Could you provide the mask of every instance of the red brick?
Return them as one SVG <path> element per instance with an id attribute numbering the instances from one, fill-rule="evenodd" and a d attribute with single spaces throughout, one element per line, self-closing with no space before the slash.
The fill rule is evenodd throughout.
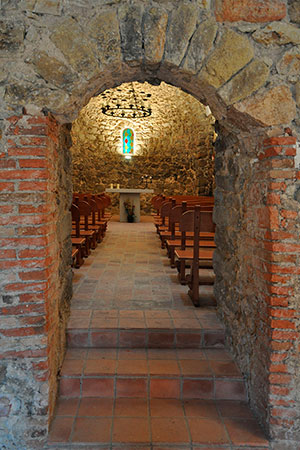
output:
<path id="1" fill-rule="evenodd" d="M 281 198 L 279 194 L 276 194 L 272 193 L 267 195 L 267 204 L 270 205 L 280 205 L 281 201 Z"/>
<path id="2" fill-rule="evenodd" d="M 271 398 L 271 401 L 272 405 L 280 406 L 284 406 L 288 407 L 292 406 L 293 401 L 289 400 L 286 400 L 288 401 L 282 399 L 278 400 Z"/>
<path id="3" fill-rule="evenodd" d="M 289 295 L 293 293 L 293 288 L 291 287 L 280 286 L 268 285 L 267 287 L 268 291 L 270 294 L 283 295 Z"/>
<path id="4" fill-rule="evenodd" d="M 16 238 L 10 238 L 0 239 L 0 247 L 19 248 L 17 247 L 24 246 L 28 246 L 32 247 L 34 246 L 38 247 L 47 245 L 50 241 L 48 237 L 39 237 L 27 238 L 20 237 Z"/>
<path id="5" fill-rule="evenodd" d="M 298 338 L 300 334 L 295 331 L 286 331 L 272 330 L 272 339 L 279 340 L 294 340 Z"/>
<path id="6" fill-rule="evenodd" d="M 294 234 L 288 232 L 280 231 L 273 231 L 267 230 L 265 234 L 265 239 L 274 240 L 281 240 L 279 241 L 286 239 L 295 239 L 295 238 Z"/>
<path id="7" fill-rule="evenodd" d="M 19 213 L 22 214 L 34 214 L 38 213 L 39 214 L 43 214 L 53 212 L 55 211 L 55 205 L 50 204 L 46 204 L 32 205 L 25 204 L 23 205 L 19 205 Z"/>
<path id="8" fill-rule="evenodd" d="M 19 163 L 20 168 L 46 168 L 50 167 L 50 163 L 48 160 L 44 159 L 21 159 L 20 158 Z"/>
<path id="9" fill-rule="evenodd" d="M 285 191 L 287 187 L 286 183 L 282 182 L 270 182 L 268 186 L 269 190 L 279 190 L 283 192 Z"/>
<path id="10" fill-rule="evenodd" d="M 281 210 L 280 215 L 281 213 L 281 216 L 285 218 L 289 218 L 293 219 L 297 217 L 298 213 L 297 211 L 285 210 Z"/>
<path id="11" fill-rule="evenodd" d="M 0 259 L 15 258 L 16 258 L 16 251 L 11 249 L 3 250 L 0 249 Z"/>
<path id="12" fill-rule="evenodd" d="M 274 306 L 280 306 L 285 307 L 289 305 L 289 301 L 288 297 L 275 297 L 267 296 L 266 295 L 265 300 L 269 305 Z"/>
<path id="13" fill-rule="evenodd" d="M 43 291 L 47 289 L 47 284 L 45 283 L 11 283 L 13 284 L 9 284 L 5 285 L 5 290 L 9 292 L 22 291 L 26 290 L 27 292 L 32 290 L 36 292 Z"/>
<path id="14" fill-rule="evenodd" d="M 264 152 L 259 154 L 258 156 L 259 160 L 263 160 L 263 159 L 280 155 L 283 149 L 283 148 L 279 146 L 274 146 L 276 147 L 269 147 L 265 149 L 264 148 Z"/>
<path id="15" fill-rule="evenodd" d="M 24 294 L 20 294 L 19 297 L 20 302 L 29 303 L 41 302 L 44 301 L 45 297 L 44 293 L 26 293 Z"/>
<path id="16" fill-rule="evenodd" d="M 284 408 L 272 408 L 271 411 L 271 415 L 274 416 L 278 416 L 286 418 L 287 417 L 296 417 L 297 413 L 294 409 L 288 408 L 290 409 Z"/>
<path id="17" fill-rule="evenodd" d="M 263 0 L 265 1 L 257 0 L 220 0 L 215 9 L 216 20 L 220 22 L 232 22 L 243 21 L 256 23 L 257 22 L 267 22 L 280 20 L 286 16 L 286 6 L 282 1 L 276 0 Z M 271 143 L 273 138 L 269 138 Z M 265 140 L 265 145 L 269 141 Z"/>
<path id="18" fill-rule="evenodd" d="M 10 337 L 29 336 L 45 334 L 45 330 L 44 327 L 43 327 L 37 326 L 39 327 L 31 327 L 17 328 L 6 330 L 0 329 L 0 334 L 2 334 L 5 336 Z"/>
<path id="19" fill-rule="evenodd" d="M 285 318 L 289 317 L 290 318 L 294 318 L 295 316 L 296 310 L 294 309 L 271 309 L 270 311 L 272 316 L 277 317 Z"/>
<path id="20" fill-rule="evenodd" d="M 286 364 L 271 364 L 269 367 L 270 372 L 275 373 L 284 373 L 288 372 L 288 369 Z"/>
<path id="21" fill-rule="evenodd" d="M 32 191 L 30 192 L 39 191 L 47 191 L 48 189 L 48 182 L 44 181 L 45 182 L 34 181 L 36 182 L 28 181 L 23 181 L 25 182 L 20 182 L 19 186 L 19 190 L 23 191 Z"/>
<path id="22" fill-rule="evenodd" d="M 271 384 L 289 384 L 290 382 L 292 377 L 290 375 L 284 374 L 270 374 L 269 376 L 269 380 Z"/>
<path id="23" fill-rule="evenodd" d="M 272 283 L 278 283 L 285 284 L 291 281 L 291 276 L 287 276 L 277 275 L 268 273 L 264 273 L 266 274 L 263 274 L 263 278 L 268 281 Z"/>
<path id="24" fill-rule="evenodd" d="M 290 392 L 290 388 L 286 387 L 282 387 L 277 385 L 270 385 L 270 390 L 271 394 L 278 395 L 287 396 Z"/>
<path id="25" fill-rule="evenodd" d="M 297 138 L 292 136 L 286 136 L 284 137 L 274 137 L 266 138 L 264 141 L 264 146 L 266 147 L 270 145 L 282 145 L 280 146 L 289 145 L 296 145 Z M 274 5 L 275 7 L 275 2 L 272 2 Z M 249 5 L 249 3 L 247 2 L 245 3 Z"/>
<path id="26" fill-rule="evenodd" d="M 0 160 L 0 169 L 12 169 L 16 167 L 16 163 L 15 160 L 9 159 L 11 160 Z"/>
<path id="27" fill-rule="evenodd" d="M 286 169 L 287 170 L 285 170 L 274 169 L 269 171 L 269 177 L 272 178 L 276 179 L 280 178 L 285 179 L 291 179 L 295 178 L 295 171 Z"/>
<path id="28" fill-rule="evenodd" d="M 20 305 L 0 308 L 1 314 L 8 316 L 8 315 L 12 316 L 17 315 L 15 316 L 22 315 L 26 315 L 34 313 L 45 313 L 45 307 L 44 303 L 33 303 L 29 305 Z"/>
<path id="29" fill-rule="evenodd" d="M 287 320 L 271 320 L 271 326 L 272 328 L 293 329 L 294 331 L 295 327 L 295 323 L 291 321 Z"/>
<path id="30" fill-rule="evenodd" d="M 47 361 L 42 361 L 35 363 L 32 364 L 33 369 L 38 370 L 43 370 L 48 369 L 48 361 L 46 360 Z"/>
<path id="31" fill-rule="evenodd" d="M 288 353 L 286 352 L 282 353 L 273 353 L 271 356 L 271 361 L 274 362 L 281 362 L 285 360 L 288 356 Z"/>
<path id="32" fill-rule="evenodd" d="M 27 357 L 34 358 L 38 358 L 47 356 L 47 348 L 41 348 L 43 349 L 34 350 L 14 351 L 9 351 L 1 353 L 0 354 L 0 359 L 13 358 L 29 358 Z"/>
<path id="33" fill-rule="evenodd" d="M 46 222 L 48 222 L 51 217 L 49 214 L 37 214 L 33 215 L 24 215 L 0 217 L 0 225 L 9 225 L 11 224 L 16 225 L 21 224 L 19 225 L 25 224 L 23 225 L 36 224 L 34 225 L 42 224 Z"/>
<path id="34" fill-rule="evenodd" d="M 19 250 L 18 254 L 19 258 L 38 258 L 45 257 L 49 251 L 45 248 L 41 249 L 31 249 Z"/>
<path id="35" fill-rule="evenodd" d="M 296 148 L 294 147 L 290 148 L 286 148 L 285 151 L 285 155 L 288 156 L 295 156 L 297 152 L 296 153 Z"/>
<path id="36" fill-rule="evenodd" d="M 47 156 L 47 148 L 45 147 L 10 147 L 8 150 L 8 156 L 21 157 L 35 156 L 36 157 L 43 157 Z"/>
<path id="37" fill-rule="evenodd" d="M 38 179 L 48 179 L 49 175 L 49 174 L 48 170 L 36 170 L 24 169 L 22 170 L 13 170 L 3 171 L 1 174 L 1 178 L 4 179 L 11 180 Z"/>
<path id="38" fill-rule="evenodd" d="M 11 182 L 0 182 L 0 192 L 13 192 L 15 189 L 15 184 Z"/>
<path id="39" fill-rule="evenodd" d="M 288 350 L 294 345 L 290 342 L 277 342 L 273 341 L 272 343 L 271 341 L 271 348 L 276 351 L 279 351 Z"/>
<path id="40" fill-rule="evenodd" d="M 38 147 L 47 146 L 48 137 L 23 137 L 19 139 L 22 146 L 29 146 Z"/>

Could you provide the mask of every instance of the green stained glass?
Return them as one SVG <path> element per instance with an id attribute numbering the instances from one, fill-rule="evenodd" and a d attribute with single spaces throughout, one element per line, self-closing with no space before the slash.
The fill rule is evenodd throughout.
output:
<path id="1" fill-rule="evenodd" d="M 134 142 L 134 133 L 132 129 L 126 128 L 128 129 L 124 129 L 123 134 L 123 154 L 133 154 Z"/>

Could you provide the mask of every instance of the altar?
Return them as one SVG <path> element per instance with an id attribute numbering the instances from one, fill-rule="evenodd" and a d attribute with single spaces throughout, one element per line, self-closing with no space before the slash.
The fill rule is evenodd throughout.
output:
<path id="1" fill-rule="evenodd" d="M 118 189 L 107 188 L 104 192 L 111 193 L 119 193 L 120 195 L 119 207 L 120 211 L 120 222 L 127 222 L 127 214 L 124 206 L 124 202 L 130 202 L 134 207 L 134 212 L 135 216 L 134 221 L 136 223 L 140 222 L 140 194 L 154 193 L 154 189 L 134 189 L 130 188 L 128 189 L 124 188 Z"/>

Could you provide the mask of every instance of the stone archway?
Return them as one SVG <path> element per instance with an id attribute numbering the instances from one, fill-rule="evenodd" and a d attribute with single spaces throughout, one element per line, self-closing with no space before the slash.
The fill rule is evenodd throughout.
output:
<path id="1" fill-rule="evenodd" d="M 299 39 L 294 25 L 276 21 L 285 17 L 285 7 L 278 1 L 281 13 L 266 8 L 264 20 L 276 20 L 267 27 L 260 23 L 250 37 L 242 27 L 235 28 L 235 21 L 257 22 L 240 9 L 236 17 L 228 19 L 228 10 L 213 9 L 205 3 L 182 3 L 175 11 L 170 4 L 120 4 L 103 8 L 91 5 L 91 11 L 69 4 L 63 11 L 58 1 L 46 6 L 37 4 L 17 7 L 12 20 L 9 9 L 5 12 L 3 24 L 6 35 L 5 51 L 16 60 L 12 73 L 4 82 L 2 155 L 3 181 L 3 212 L 8 215 L 3 221 L 3 266 L 7 273 L 2 281 L 2 311 L 6 319 L 2 334 L 7 337 L 1 372 L 9 395 L 3 395 L 1 402 L 5 422 L 3 426 L 4 442 L 28 442 L 29 447 L 37 444 L 45 435 L 48 420 L 52 414 L 56 390 L 56 377 L 61 363 L 70 286 L 69 255 L 65 253 L 69 220 L 67 185 L 67 126 L 88 99 L 107 88 L 132 80 L 155 82 L 161 80 L 179 87 L 210 107 L 219 124 L 221 137 L 217 146 L 216 201 L 215 219 L 217 226 L 216 289 L 219 311 L 226 325 L 230 344 L 248 381 L 251 403 L 273 439 L 296 441 L 296 386 L 299 381 L 295 358 L 296 340 L 299 335 L 296 328 L 298 256 L 293 253 L 297 247 L 298 190 L 295 182 L 299 175 L 294 162 L 296 138 L 284 135 L 282 127 L 291 124 L 297 114 L 289 79 L 295 69 L 274 51 L 280 77 L 275 76 L 270 69 L 273 63 L 264 56 L 263 46 L 274 39 L 273 31 L 280 28 L 281 36 L 274 45 L 282 45 L 280 38 L 293 44 Z M 26 384 L 21 394 L 18 386 L 26 379 Z M 227 26 L 221 25 L 221 20 L 228 20 Z M 41 35 L 41 25 L 47 31 Z"/>

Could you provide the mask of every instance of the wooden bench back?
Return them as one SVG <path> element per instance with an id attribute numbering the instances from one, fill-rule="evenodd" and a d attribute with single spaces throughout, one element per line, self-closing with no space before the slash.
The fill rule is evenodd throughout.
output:
<path id="1" fill-rule="evenodd" d="M 193 210 L 189 210 L 183 213 L 180 220 L 179 224 L 179 228 L 181 232 L 189 232 L 194 231 L 194 226 L 195 214 L 196 210 L 199 217 L 199 222 L 200 232 L 208 232 L 212 233 L 215 232 L 215 225 L 212 219 L 212 211 L 208 211 L 202 210 L 200 205 L 197 205 Z"/>
<path id="2" fill-rule="evenodd" d="M 76 237 L 80 237 L 80 212 L 78 206 L 72 202 L 70 211 L 71 209 L 72 222 L 75 222 L 75 227 Z"/>

